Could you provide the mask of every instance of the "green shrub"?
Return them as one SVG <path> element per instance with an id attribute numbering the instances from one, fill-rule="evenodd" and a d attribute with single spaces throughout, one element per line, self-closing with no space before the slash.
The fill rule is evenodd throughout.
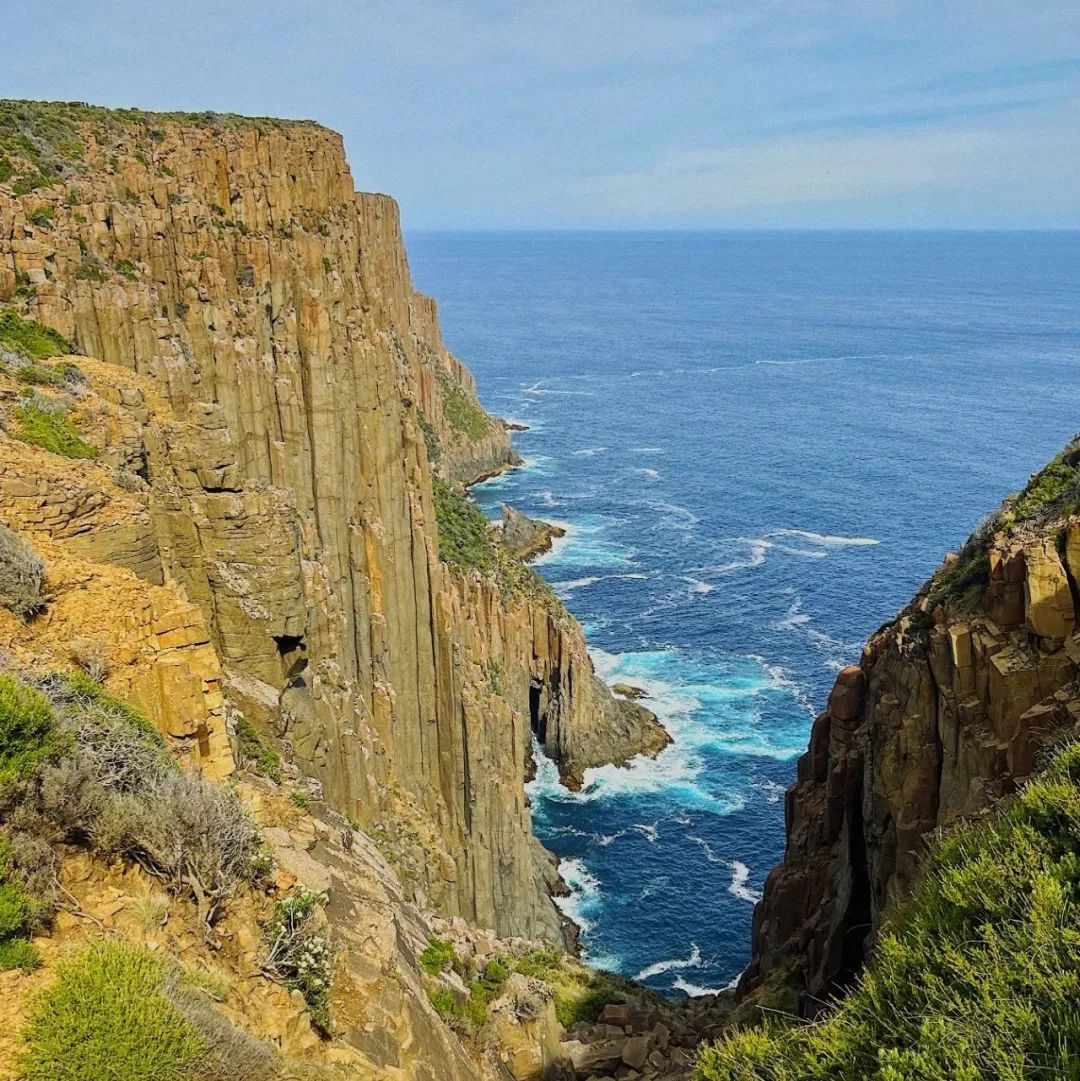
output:
<path id="1" fill-rule="evenodd" d="M 277 752 L 271 747 L 266 746 L 258 732 L 251 723 L 242 714 L 237 716 L 235 728 L 241 764 L 250 764 L 256 773 L 266 777 L 276 783 L 281 780 L 281 760 Z"/>
<path id="2" fill-rule="evenodd" d="M 328 939 L 316 931 L 314 917 L 317 910 L 326 900 L 325 896 L 299 887 L 294 893 L 276 904 L 274 914 L 264 929 L 264 936 L 269 947 L 266 969 L 276 975 L 291 990 L 299 990 L 305 1000 L 313 1025 L 324 1033 L 329 1033 L 333 1026 L 330 1011 L 330 997 L 334 960 Z"/>
<path id="3" fill-rule="evenodd" d="M 27 386 L 59 386 L 63 384 L 63 376 L 57 369 L 35 362 L 31 362 L 17 369 L 16 374 L 17 381 Z"/>
<path id="4" fill-rule="evenodd" d="M 0 604 L 24 619 L 39 611 L 44 605 L 42 590 L 45 574 L 45 565 L 32 549 L 15 532 L 0 524 Z"/>
<path id="5" fill-rule="evenodd" d="M 1050 510 L 1066 513 L 1075 509 L 1080 492 L 1080 467 L 1068 461 L 1065 455 L 1059 455 L 1033 478 L 1017 500 L 1009 508 L 1009 513 L 1014 523 L 1021 523 L 1040 516 L 1044 512 Z"/>
<path id="6" fill-rule="evenodd" d="M 928 599 L 931 605 L 943 604 L 952 601 L 974 602 L 988 582 L 989 576 L 989 557 L 985 552 L 966 561 L 958 560 L 949 568 L 938 575 L 929 594 Z"/>
<path id="7" fill-rule="evenodd" d="M 441 452 L 440 440 L 434 427 L 427 416 L 422 410 L 418 410 L 418 419 L 425 443 L 426 452 L 429 462 L 435 463 L 439 460 Z"/>
<path id="8" fill-rule="evenodd" d="M 1076 1079 L 1080 1074 L 1080 911 L 1080 743 L 1074 735 L 1044 771 L 990 820 L 962 828 L 944 841 L 929 859 L 913 899 L 892 914 L 882 932 L 873 959 L 854 990 L 821 1023 L 788 1027 L 772 1026 L 731 1035 L 700 1055 L 696 1081 L 784 1081 L 810 1077 L 818 1081 L 910 1081 L 1048 1078 Z"/>
<path id="9" fill-rule="evenodd" d="M 135 264 L 129 260 L 124 259 L 116 262 L 115 269 L 121 276 L 130 281 L 135 281 L 138 277 L 138 270 Z"/>
<path id="10" fill-rule="evenodd" d="M 110 695 L 83 672 L 49 679 L 42 684 L 54 704 L 9 675 L 6 687 L 17 704 L 30 698 L 38 731 L 46 729 L 40 717 L 42 701 L 60 731 L 50 739 L 71 753 L 37 769 L 32 781 L 22 784 L 10 820 L 17 829 L 51 841 L 81 841 L 105 857 L 126 857 L 195 902 L 208 929 L 241 881 L 258 881 L 269 869 L 258 828 L 247 814 L 234 790 L 206 782 L 200 776 L 180 770 L 162 737 L 145 717 Z M 33 765 L 52 748 L 39 731 L 36 742 L 46 748 L 20 754 Z M 29 770 L 23 764 L 16 774 L 24 777 Z M 0 722 L 0 753 L 3 747 L 3 726 Z M 20 737 L 19 746 L 24 749 L 28 741 Z"/>
<path id="11" fill-rule="evenodd" d="M 427 945 L 420 955 L 419 959 L 421 966 L 429 975 L 436 976 L 452 967 L 457 959 L 456 952 L 452 944 L 447 940 L 432 936 L 429 940 Z"/>
<path id="12" fill-rule="evenodd" d="M 79 280 L 84 280 L 96 283 L 102 283 L 108 280 L 108 276 L 105 266 L 99 258 L 89 253 L 84 253 L 81 261 L 76 270 L 75 277 Z"/>
<path id="13" fill-rule="evenodd" d="M 28 778 L 45 762 L 65 749 L 68 744 L 57 730 L 52 708 L 47 698 L 39 691 L 25 684 L 9 673 L 0 673 L 0 782 Z"/>
<path id="14" fill-rule="evenodd" d="M 27 975 L 40 967 L 41 961 L 38 951 L 31 942 L 23 938 L 0 940 L 0 970 L 9 971 L 19 971 Z"/>
<path id="15" fill-rule="evenodd" d="M 452 431 L 471 440 L 479 440 L 488 435 L 491 429 L 491 420 L 472 396 L 454 380 L 452 375 L 440 365 L 436 369 L 436 378 L 441 393 L 443 414 Z"/>
<path id="16" fill-rule="evenodd" d="M 28 216 L 28 221 L 32 224 L 41 228 L 49 228 L 54 223 L 55 213 L 51 207 L 45 206 L 41 206 L 34 209 Z"/>
<path id="17" fill-rule="evenodd" d="M 25 319 L 12 310 L 6 308 L 0 310 L 0 349 L 8 349 L 30 359 L 40 360 L 71 353 L 71 344 L 56 331 L 36 321 Z M 29 287 L 29 278 L 24 274 L 20 280 L 17 273 L 17 281 L 24 281 Z"/>
<path id="18" fill-rule="evenodd" d="M 564 1028 L 569 1029 L 579 1022 L 596 1023 L 605 1005 L 626 1001 L 625 986 L 619 979 L 606 972 L 588 969 L 556 947 L 548 946 L 526 953 L 513 961 L 514 971 L 545 982 L 553 990 L 556 1015 Z"/>
<path id="19" fill-rule="evenodd" d="M 14 411 L 18 424 L 17 437 L 24 442 L 72 459 L 92 459 L 98 456 L 98 451 L 84 441 L 62 407 L 38 396 L 31 396 L 23 399 Z"/>
<path id="20" fill-rule="evenodd" d="M 436 477 L 433 481 L 440 559 L 463 570 L 475 569 L 487 575 L 495 568 L 496 558 L 495 546 L 491 537 L 487 520 L 479 508 L 463 494 Z"/>
<path id="21" fill-rule="evenodd" d="M 99 943 L 84 953 L 59 965 L 56 979 L 37 1004 L 23 1035 L 28 1046 L 22 1065 L 23 1081 L 99 1081 L 107 1077 L 127 1081 L 178 1081 L 189 1076 L 205 1050 L 194 1027 L 163 994 L 167 971 L 165 962 L 142 947 L 118 943 Z"/>
<path id="22" fill-rule="evenodd" d="M 38 1000 L 23 1035 L 26 1048 L 21 1065 L 21 1081 L 267 1081 L 277 1075 L 275 1052 L 265 1044 L 238 1030 L 214 1008 L 211 999 L 201 991 L 186 984 L 180 971 L 142 946 L 117 942 L 100 942 L 85 952 L 59 963 L 55 980 Z"/>

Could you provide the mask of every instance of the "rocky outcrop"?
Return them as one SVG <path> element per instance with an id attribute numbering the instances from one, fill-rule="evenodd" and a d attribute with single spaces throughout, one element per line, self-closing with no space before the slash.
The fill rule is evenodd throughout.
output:
<path id="1" fill-rule="evenodd" d="M 502 518 L 499 530 L 499 540 L 512 554 L 523 560 L 531 559 L 550 550 L 554 539 L 565 537 L 566 531 L 562 527 L 536 519 L 530 518 L 510 505 L 503 505 L 502 510 Z"/>
<path id="2" fill-rule="evenodd" d="M 818 717 L 786 800 L 787 846 L 783 862 L 770 873 L 754 918 L 753 959 L 739 986 L 742 995 L 784 991 L 811 1014 L 858 971 L 886 912 L 911 891 L 927 841 L 934 832 L 982 811 L 1032 773 L 1039 751 L 1063 728 L 1080 722 L 1080 635 L 1076 634 L 1080 532 L 1074 496 L 1080 445 L 1073 444 L 944 565 L 903 612 L 869 639 L 859 663 L 840 672 L 824 713 Z"/>
<path id="3" fill-rule="evenodd" d="M 229 706 L 281 741 L 295 762 L 319 782 L 330 804 L 364 826 L 388 830 L 409 858 L 417 897 L 503 933 L 560 938 L 561 921 L 547 894 L 556 878 L 553 862 L 532 837 L 523 781 L 534 733 L 573 783 L 588 766 L 658 748 L 666 738 L 646 710 L 614 699 L 594 673 L 579 628 L 552 598 L 539 605 L 474 572 L 463 573 L 440 562 L 432 481 L 470 482 L 514 462 L 506 427 L 479 408 L 471 375 L 441 342 L 434 303 L 412 289 L 394 201 L 355 192 L 338 135 L 312 124 L 211 116 L 159 115 L 30 103 L 3 110 L 18 137 L 5 141 L 13 175 L 0 188 L 0 298 L 74 340 L 93 391 L 63 405 L 98 455 L 96 462 L 18 464 L 5 438 L 0 517 L 19 529 L 64 545 L 68 556 L 108 565 L 196 605 L 203 622 L 180 633 L 213 646 Z"/>

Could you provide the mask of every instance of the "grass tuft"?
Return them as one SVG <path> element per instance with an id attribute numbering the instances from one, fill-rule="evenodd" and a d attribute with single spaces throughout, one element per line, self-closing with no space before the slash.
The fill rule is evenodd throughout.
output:
<path id="1" fill-rule="evenodd" d="M 889 918 L 871 963 L 850 995 L 821 1023 L 788 1027 L 773 1025 L 734 1034 L 701 1053 L 694 1081 L 912 1081 L 930 1079 L 1080 1078 L 1080 837 L 1080 739 L 1075 735 L 1053 758 L 1048 768 L 990 820 L 962 828 L 946 840 L 929 859 L 913 899 Z"/>

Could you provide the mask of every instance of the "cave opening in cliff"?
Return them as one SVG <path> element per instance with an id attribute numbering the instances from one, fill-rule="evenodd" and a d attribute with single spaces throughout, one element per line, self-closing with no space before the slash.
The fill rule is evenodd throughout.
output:
<path id="1" fill-rule="evenodd" d="M 273 637 L 282 666 L 283 675 L 292 685 L 303 684 L 302 674 L 307 667 L 308 662 L 306 645 L 303 635 L 281 635 Z"/>
<path id="2" fill-rule="evenodd" d="M 530 684 L 529 693 L 529 708 L 531 729 L 537 740 L 542 744 L 546 744 L 546 736 L 547 720 L 546 715 L 541 709 L 541 700 L 542 684 L 538 679 L 533 679 Z"/>

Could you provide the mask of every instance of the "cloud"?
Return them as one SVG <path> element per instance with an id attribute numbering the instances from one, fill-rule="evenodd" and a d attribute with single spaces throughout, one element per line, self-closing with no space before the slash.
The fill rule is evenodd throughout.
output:
<path id="1" fill-rule="evenodd" d="M 951 206 L 957 193 L 981 192 L 995 213 L 1013 212 L 1018 223 L 1031 217 L 1031 210 L 1053 210 L 1080 220 L 1080 200 L 1076 195 L 1074 162 L 1080 161 L 1080 100 L 1073 100 L 1038 117 L 1012 116 L 997 125 L 933 128 L 795 136 L 746 141 L 717 148 L 685 150 L 663 156 L 643 169 L 595 174 L 581 179 L 575 194 L 580 202 L 593 208 L 598 218 L 611 218 L 625 223 L 698 219 L 735 225 L 743 211 L 773 211 L 786 207 L 825 209 L 820 224 L 826 224 L 829 205 L 861 200 L 874 207 L 884 199 L 933 194 L 947 196 Z M 972 199 L 969 215 L 957 225 L 979 224 L 979 213 L 989 208 Z"/>
<path id="2" fill-rule="evenodd" d="M 166 109 L 213 109 L 316 118 L 344 132 L 358 184 L 398 195 L 408 224 L 414 226 L 677 225 L 875 223 L 1078 224 L 1077 199 L 1066 165 L 1076 159 L 1074 100 L 1080 96 L 1080 4 L 1017 5 L 1014 0 L 586 0 L 237 0 L 173 0 L 168 6 L 125 0 L 41 0 L 32 19 L 8 20 L 2 92 L 10 96 L 76 99 Z"/>

